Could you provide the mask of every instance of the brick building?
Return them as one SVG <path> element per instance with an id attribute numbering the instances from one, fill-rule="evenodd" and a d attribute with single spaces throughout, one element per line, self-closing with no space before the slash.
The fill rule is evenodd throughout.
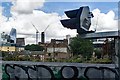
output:
<path id="1" fill-rule="evenodd" d="M 47 59 L 48 58 L 61 59 L 66 59 L 70 57 L 71 56 L 70 51 L 68 45 L 68 40 L 67 39 L 61 40 L 51 39 L 51 42 L 50 43 L 46 43 L 45 46 L 45 58 Z"/>

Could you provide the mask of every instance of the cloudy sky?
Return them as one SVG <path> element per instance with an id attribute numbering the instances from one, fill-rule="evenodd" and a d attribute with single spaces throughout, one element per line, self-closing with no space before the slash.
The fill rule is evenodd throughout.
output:
<path id="1" fill-rule="evenodd" d="M 67 19 L 67 17 L 64 13 L 64 11 L 76 9 L 80 8 L 82 6 L 89 6 L 91 11 L 93 12 L 94 18 L 92 18 L 92 24 L 90 28 L 90 30 L 92 30 L 96 29 L 97 32 L 110 31 L 116 31 L 118 28 L 117 24 L 118 6 L 118 2 L 90 2 L 70 1 L 72 2 L 68 1 L 64 2 L 60 1 L 41 0 L 10 0 L 9 2 L 1 1 L 0 2 L 0 32 L 6 32 L 8 35 L 12 27 L 17 29 L 17 37 L 24 37 L 26 41 L 26 45 L 27 44 L 35 43 L 35 35 L 36 31 L 32 24 L 34 24 L 40 33 L 41 35 L 41 32 L 45 31 L 45 35 L 46 35 L 45 41 L 49 41 L 54 38 L 57 39 L 62 39 L 66 37 L 66 35 L 76 36 L 76 30 L 72 30 L 65 28 L 61 25 L 60 20 L 65 19 Z M 39 41 L 41 41 L 41 36 L 39 36 Z"/>

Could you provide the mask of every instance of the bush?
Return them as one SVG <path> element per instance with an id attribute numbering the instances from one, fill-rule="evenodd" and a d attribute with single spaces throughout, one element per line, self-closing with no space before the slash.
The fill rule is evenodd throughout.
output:
<path id="1" fill-rule="evenodd" d="M 102 50 L 101 49 L 96 49 L 94 50 L 96 57 L 97 55 L 98 60 L 99 59 L 101 58 Z"/>
<path id="2" fill-rule="evenodd" d="M 112 63 L 112 60 L 108 59 L 109 58 L 106 58 L 102 59 L 97 59 L 93 61 L 92 60 L 87 62 L 91 63 L 97 63 L 104 64 L 108 64 Z"/>

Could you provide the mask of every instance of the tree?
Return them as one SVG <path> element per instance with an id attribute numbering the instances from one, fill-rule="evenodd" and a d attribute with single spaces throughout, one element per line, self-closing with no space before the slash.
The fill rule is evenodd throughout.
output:
<path id="1" fill-rule="evenodd" d="M 25 50 L 36 51 L 43 51 L 45 49 L 43 47 L 35 44 L 31 44 L 30 46 L 29 44 L 25 46 Z"/>
<path id="2" fill-rule="evenodd" d="M 82 55 L 84 57 L 90 58 L 93 52 L 93 48 L 92 41 L 91 41 L 87 39 L 83 39 L 78 36 L 77 37 L 73 37 L 70 44 L 71 52 L 72 50 L 73 55 Z"/>

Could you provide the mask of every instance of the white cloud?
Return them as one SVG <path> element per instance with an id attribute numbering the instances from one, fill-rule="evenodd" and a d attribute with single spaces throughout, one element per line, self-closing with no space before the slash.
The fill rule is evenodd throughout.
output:
<path id="1" fill-rule="evenodd" d="M 11 29 L 13 27 L 17 29 L 17 33 L 22 33 L 20 34 L 18 34 L 17 37 L 25 37 L 26 39 L 26 43 L 35 43 L 35 35 L 36 31 L 34 27 L 33 28 L 32 23 L 34 24 L 39 31 L 40 33 L 44 31 L 48 25 L 49 25 L 49 26 L 45 32 L 46 37 L 46 41 L 50 41 L 51 37 L 52 38 L 62 39 L 66 37 L 65 36 L 69 34 L 73 36 L 77 35 L 76 34 L 76 30 L 72 30 L 64 28 L 61 24 L 60 21 L 63 18 L 56 13 L 45 13 L 42 11 L 35 10 L 34 9 L 33 14 L 16 14 L 14 11 L 13 15 L 14 15 L 11 19 L 10 17 L 10 21 L 6 22 L 5 20 L 1 25 L 1 27 L 2 27 L 4 28 L 0 29 L 1 32 L 4 31 L 8 33 L 9 33 L 9 32 Z M 20 35 L 22 34 L 28 34 L 30 35 Z"/>
<path id="2" fill-rule="evenodd" d="M 0 5 L 0 16 L 2 13 L 2 7 Z"/>
<path id="3" fill-rule="evenodd" d="M 91 24 L 90 30 L 94 30 L 96 28 L 97 33 L 98 32 L 109 31 L 117 31 L 118 29 L 118 20 L 115 20 L 115 14 L 113 11 L 109 11 L 106 15 L 105 13 L 100 13 L 102 12 L 98 9 L 95 9 L 91 12 L 93 12 L 94 16 L 91 22 L 92 22 L 92 26 Z"/>
<path id="4" fill-rule="evenodd" d="M 57 38 L 57 39 L 61 39 L 65 38 L 66 35 L 70 34 L 71 36 L 75 36 L 76 34 L 76 30 L 71 30 L 63 27 L 61 23 L 60 22 L 61 19 L 66 19 L 67 17 L 65 15 L 61 16 L 60 17 L 58 13 L 46 13 L 42 11 L 34 10 L 32 10 L 36 7 L 32 7 L 32 8 L 27 5 L 28 6 L 23 5 L 25 6 L 19 10 L 20 6 L 21 5 L 22 7 L 22 4 L 18 4 L 17 5 L 13 7 L 15 8 L 13 9 L 16 10 L 12 12 L 13 16 L 14 17 L 10 18 L 10 21 L 6 22 L 6 18 L 4 16 L 0 15 L 0 32 L 4 31 L 8 33 L 11 29 L 13 27 L 17 29 L 17 33 L 20 33 L 16 35 L 18 36 L 16 37 L 25 37 L 26 43 L 26 44 L 31 43 L 35 43 L 35 35 L 36 31 L 34 27 L 32 26 L 31 21 L 34 24 L 39 31 L 40 33 L 44 31 L 48 25 L 49 25 L 49 26 L 45 32 L 46 38 L 45 36 L 46 40 L 46 41 L 50 41 L 50 39 Z M 118 28 L 117 24 L 117 20 L 113 19 L 115 18 L 115 13 L 113 11 L 109 11 L 107 14 L 101 13 L 99 9 L 95 9 L 94 11 L 93 9 L 94 18 L 92 20 L 92 24 L 90 29 L 94 29 L 97 25 L 97 31 L 108 31 L 117 30 Z M 18 14 L 21 13 L 25 13 L 28 12 L 32 14 Z M 25 35 L 25 34 L 29 34 L 30 35 Z M 31 0 L 27 0 L 28 2 Z M 16 0 L 19 1 L 21 0 Z M 32 3 L 27 3 L 30 4 Z M 19 7 L 16 7 L 17 6 Z M 22 34 L 24 35 L 21 35 Z"/>
<path id="5" fill-rule="evenodd" d="M 22 13 L 26 14 L 31 13 L 32 13 L 33 10 L 39 8 L 43 7 L 45 0 L 14 0 L 13 3 L 14 4 L 12 10 L 17 12 L 21 14 Z"/>
<path id="6" fill-rule="evenodd" d="M 8 19 L 6 17 L 2 15 L 2 7 L 0 7 L 0 33 L 1 31 L 1 25 Z"/>

